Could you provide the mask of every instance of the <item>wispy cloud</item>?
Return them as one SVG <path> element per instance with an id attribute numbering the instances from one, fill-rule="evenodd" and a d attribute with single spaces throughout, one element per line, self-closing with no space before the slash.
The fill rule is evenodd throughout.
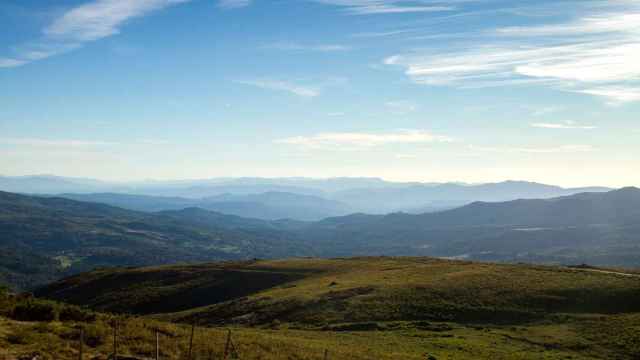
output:
<path id="1" fill-rule="evenodd" d="M 446 143 L 454 140 L 448 136 L 436 135 L 424 130 L 403 130 L 398 131 L 383 133 L 353 132 L 324 133 L 308 136 L 298 136 L 277 140 L 276 143 L 299 146 L 307 148 L 318 149 L 355 149 L 368 148 L 396 144 Z"/>
<path id="2" fill-rule="evenodd" d="M 335 44 L 324 44 L 308 45 L 291 42 L 277 42 L 279 43 L 268 44 L 264 45 L 263 48 L 270 49 L 282 50 L 287 51 L 299 51 L 322 52 L 339 52 L 351 50 L 351 47 L 343 45 Z"/>
<path id="3" fill-rule="evenodd" d="M 10 58 L 0 58 L 0 68 L 5 68 L 16 67 L 24 65 L 27 61 Z"/>
<path id="4" fill-rule="evenodd" d="M 542 154 L 569 153 L 579 153 L 590 152 L 595 150 L 591 145 L 564 145 L 553 147 L 492 147 L 469 145 L 468 148 L 473 151 L 485 152 L 508 153 L 519 153 Z"/>
<path id="5" fill-rule="evenodd" d="M 635 87 L 629 86 L 605 86 L 595 87 L 579 90 L 577 91 L 579 92 L 591 95 L 599 96 L 608 99 L 608 104 L 614 106 L 630 102 L 635 102 L 640 101 L 640 85 Z M 640 61 L 639 57 L 638 61 Z"/>
<path id="6" fill-rule="evenodd" d="M 174 5 L 190 1 L 191 0 L 137 0 L 133 1 L 115 0 L 95 0 L 69 9 L 43 29 L 43 36 L 39 39 L 16 47 L 11 56 L 0 58 L 0 67 L 15 67 L 70 51 L 79 47 L 88 42 L 94 41 L 117 34 L 125 23 L 132 19 L 144 16 L 152 12 Z"/>
<path id="7" fill-rule="evenodd" d="M 476 46 L 465 46 L 444 51 L 420 50 L 394 55 L 386 58 L 383 64 L 399 66 L 405 69 L 405 73 L 416 83 L 428 85 L 444 85 L 471 88 L 516 85 L 540 84 L 568 91 L 593 95 L 605 98 L 612 103 L 640 101 L 640 8 L 629 1 L 627 9 L 608 12 L 598 8 L 598 13 L 586 15 L 566 23 L 495 29 L 487 32 Z"/>
<path id="8" fill-rule="evenodd" d="M 344 7 L 348 13 L 356 15 L 385 14 L 411 13 L 432 12 L 455 11 L 455 7 L 448 5 L 448 1 L 440 1 L 418 0 L 411 1 L 403 0 L 311 0 L 319 3 Z"/>
<path id="9" fill-rule="evenodd" d="M 530 111 L 533 116 L 538 116 L 536 117 L 557 113 L 563 111 L 565 108 L 562 106 L 550 106 L 534 107 L 526 105 L 522 107 Z"/>
<path id="10" fill-rule="evenodd" d="M 551 129 L 569 129 L 586 130 L 590 130 L 597 129 L 597 126 L 587 125 L 581 125 L 577 124 L 573 121 L 567 121 L 559 123 L 534 123 L 530 124 L 531 127 Z"/>
<path id="11" fill-rule="evenodd" d="M 384 104 L 392 113 L 397 114 L 405 114 L 409 113 L 414 112 L 418 109 L 418 105 L 410 101 L 406 100 L 396 100 L 392 101 L 389 101 Z"/>
<path id="12" fill-rule="evenodd" d="M 246 7 L 252 4 L 252 0 L 219 0 L 217 5 L 221 8 L 226 9 L 232 9 Z"/>
<path id="13" fill-rule="evenodd" d="M 311 98 L 319 96 L 325 88 L 342 85 L 346 83 L 347 79 L 339 77 L 333 77 L 328 79 L 312 81 L 292 80 L 287 80 L 268 78 L 245 80 L 236 80 L 233 82 L 240 84 L 252 86 L 264 89 L 287 92 L 302 97 Z"/>
<path id="14" fill-rule="evenodd" d="M 299 96 L 311 98 L 320 95 L 319 89 L 313 87 L 295 84 L 291 82 L 282 80 L 262 79 L 264 80 L 240 80 L 234 81 L 237 83 L 256 87 L 264 89 L 283 91 Z"/>

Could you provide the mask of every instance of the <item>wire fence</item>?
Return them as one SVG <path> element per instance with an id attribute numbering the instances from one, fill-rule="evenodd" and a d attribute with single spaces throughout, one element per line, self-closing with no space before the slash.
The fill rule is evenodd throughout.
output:
<path id="1" fill-rule="evenodd" d="M 139 322 L 129 322 L 115 319 L 110 322 L 110 332 L 108 336 L 107 343 L 110 349 L 107 354 L 103 352 L 97 356 L 91 345 L 95 342 L 92 335 L 83 324 L 76 327 L 77 335 L 71 346 L 77 350 L 77 359 L 82 360 L 106 359 L 113 360 L 146 360 L 150 359 L 161 360 L 238 360 L 243 359 L 241 352 L 238 347 L 231 330 L 227 330 L 222 343 L 219 338 L 214 341 L 209 341 L 202 339 L 205 335 L 204 328 L 200 328 L 194 324 L 186 332 L 178 333 L 156 326 L 148 326 Z M 319 359 L 330 360 L 329 352 L 326 348 L 323 353 L 317 355 Z M 199 341 L 193 341 L 199 336 Z M 100 339 L 104 343 L 105 339 Z"/>

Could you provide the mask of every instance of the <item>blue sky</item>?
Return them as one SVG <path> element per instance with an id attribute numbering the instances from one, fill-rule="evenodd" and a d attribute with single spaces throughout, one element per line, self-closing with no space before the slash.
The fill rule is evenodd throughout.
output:
<path id="1" fill-rule="evenodd" d="M 640 123 L 640 3 L 633 1 L 381 0 L 4 0 L 0 7 L 0 175 L 43 174 L 91 177 L 114 180 L 206 178 L 220 176 L 377 176 L 392 180 L 481 182 L 522 179 L 565 185 L 640 185 Z"/>

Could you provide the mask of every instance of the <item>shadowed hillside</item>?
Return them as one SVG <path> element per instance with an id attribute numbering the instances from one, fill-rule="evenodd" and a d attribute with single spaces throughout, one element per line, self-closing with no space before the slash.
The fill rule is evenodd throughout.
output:
<path id="1" fill-rule="evenodd" d="M 185 262 L 232 259 L 246 259 L 256 257 L 279 257 L 310 253 L 303 244 L 292 240 L 291 236 L 274 228 L 246 226 L 241 229 L 209 223 L 206 227 L 175 215 L 149 214 L 126 210 L 102 204 L 80 202 L 61 198 L 33 197 L 0 192 L 0 272 L 7 282 L 17 287 L 26 288 L 41 284 L 64 273 L 69 274 L 104 266 L 136 266 Z M 247 220 L 247 224 L 260 224 L 260 220 Z M 24 263 L 16 263 L 16 259 L 23 259 Z"/>
<path id="2" fill-rule="evenodd" d="M 520 265 L 502 265 L 417 258 L 360 258 L 328 260 L 312 259 L 265 261 L 216 265 L 173 266 L 124 270 L 100 270 L 70 278 L 41 289 L 37 294 L 57 300 L 94 307 L 100 310 L 145 313 L 172 313 L 190 307 L 210 305 L 167 316 L 172 319 L 210 323 L 234 323 L 265 324 L 275 320 L 315 325 L 344 322 L 429 320 L 467 322 L 519 322 L 544 318 L 553 313 L 610 313 L 640 312 L 640 278 L 636 275 L 628 276 L 577 269 Z"/>
<path id="3" fill-rule="evenodd" d="M 240 262 L 136 268 L 102 269 L 68 278 L 43 289 L 36 294 L 104 310 L 152 315 L 139 316 L 98 313 L 81 307 L 43 300 L 9 295 L 0 288 L 0 357 L 40 356 L 44 359 L 78 358 L 79 328 L 85 329 L 85 354 L 95 360 L 107 360 L 113 348 L 112 319 L 117 318 L 119 355 L 153 358 L 155 340 L 158 335 L 162 359 L 183 359 L 193 346 L 194 359 L 222 358 L 229 329 L 241 358 L 246 360 L 323 359 L 326 352 L 330 359 L 348 360 L 443 359 L 636 359 L 640 347 L 639 324 L 640 272 L 582 266 L 573 268 L 520 265 L 502 265 L 421 258 L 386 258 L 304 259 Z"/>

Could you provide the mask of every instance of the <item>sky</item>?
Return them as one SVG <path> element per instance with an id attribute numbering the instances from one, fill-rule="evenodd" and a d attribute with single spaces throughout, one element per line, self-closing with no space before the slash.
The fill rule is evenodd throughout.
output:
<path id="1" fill-rule="evenodd" d="M 319 177 L 368 176 L 398 181 L 444 182 L 449 181 L 484 182 L 526 180 L 569 186 L 603 185 L 619 187 L 640 184 L 640 1 L 608 0 L 551 1 L 495 0 L 3 0 L 0 4 L 0 175 L 50 174 L 116 180 L 171 179 L 254 176 L 270 177 L 293 176 Z"/>

